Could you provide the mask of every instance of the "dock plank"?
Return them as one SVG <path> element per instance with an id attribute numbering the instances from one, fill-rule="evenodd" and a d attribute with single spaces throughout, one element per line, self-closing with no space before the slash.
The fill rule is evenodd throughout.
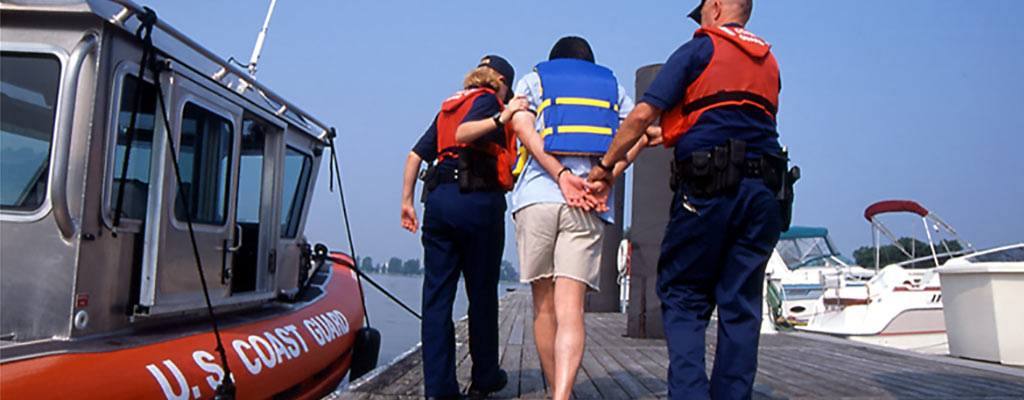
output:
<path id="1" fill-rule="evenodd" d="M 662 397 L 667 396 L 667 375 L 658 372 L 658 369 L 649 358 L 641 356 L 637 356 L 634 349 L 627 350 L 623 349 L 610 349 L 609 351 L 626 369 L 630 374 L 650 392 L 655 396 Z"/>
<path id="2" fill-rule="evenodd" d="M 537 352 L 533 335 L 533 328 L 532 307 L 530 307 L 531 318 L 524 318 L 524 330 L 522 350 L 522 370 L 520 376 L 520 398 L 547 398 L 548 389 Z"/>
<path id="3" fill-rule="evenodd" d="M 812 334 L 797 332 L 761 335 L 757 374 L 754 386 L 754 399 L 1017 399 L 1024 398 L 1024 368 L 1010 367 L 943 356 L 929 356 Z M 582 364 L 573 393 L 575 399 L 644 399 L 667 398 L 668 353 L 663 340 L 626 338 L 621 335 L 626 332 L 626 316 L 618 313 L 586 313 L 585 320 L 588 335 Z M 503 399 L 543 399 L 548 397 L 548 388 L 542 373 L 533 338 L 532 300 L 528 289 L 520 289 L 502 298 L 499 308 L 499 350 L 501 366 L 509 373 L 509 385 L 492 397 Z M 339 390 L 327 398 L 348 400 L 417 399 L 423 396 L 421 353 L 417 350 L 348 390 Z M 467 320 L 456 323 L 458 374 L 464 389 L 467 384 L 472 361 L 468 354 Z M 706 333 L 706 354 L 709 372 L 714 359 L 716 326 L 713 319 Z"/>
<path id="4" fill-rule="evenodd" d="M 581 365 L 581 368 L 577 371 L 577 375 L 574 384 L 572 392 L 573 398 L 578 399 L 596 399 L 603 398 L 596 385 L 597 381 L 599 377 L 596 371 L 592 367 L 589 371 Z M 584 352 L 584 360 L 587 360 L 586 352 Z"/>
<path id="5" fill-rule="evenodd" d="M 614 359 L 608 351 L 603 348 L 596 347 L 589 350 L 585 356 L 584 362 L 588 358 L 592 358 L 594 363 L 599 366 L 604 370 L 604 376 L 616 385 L 605 384 L 604 386 L 598 385 L 603 397 L 610 397 L 610 393 L 618 391 L 622 394 L 619 398 L 647 398 L 654 395 L 648 390 L 638 381 L 621 365 L 619 361 Z M 612 386 L 606 391 L 605 386 Z"/>
<path id="6" fill-rule="evenodd" d="M 508 383 L 501 391 L 494 393 L 491 397 L 501 399 L 518 397 L 522 358 L 523 324 L 522 320 L 526 315 L 519 310 L 522 304 L 518 297 L 512 301 L 503 303 L 509 305 L 502 310 L 508 310 L 508 317 L 503 319 L 499 328 L 501 330 L 499 338 L 500 354 L 500 367 L 508 373 Z M 507 329 L 511 324 L 512 328 Z"/>

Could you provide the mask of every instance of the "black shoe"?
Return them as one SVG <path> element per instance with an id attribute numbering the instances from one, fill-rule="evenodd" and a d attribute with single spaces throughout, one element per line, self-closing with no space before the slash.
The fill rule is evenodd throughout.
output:
<path id="1" fill-rule="evenodd" d="M 508 375 L 506 371 L 502 369 L 498 369 L 498 380 L 493 386 L 487 387 L 479 387 L 475 384 L 471 385 L 468 391 L 469 398 L 473 400 L 480 400 L 488 398 L 491 393 L 502 390 L 508 384 Z"/>
<path id="2" fill-rule="evenodd" d="M 428 400 L 463 400 L 467 398 L 467 397 L 461 394 L 456 394 L 458 395 L 441 396 L 437 397 L 427 397 Z"/>

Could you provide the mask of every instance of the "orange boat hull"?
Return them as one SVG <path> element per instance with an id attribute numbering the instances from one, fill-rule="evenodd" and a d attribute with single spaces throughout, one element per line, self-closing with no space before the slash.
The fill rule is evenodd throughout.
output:
<path id="1" fill-rule="evenodd" d="M 287 398 L 316 398 L 332 390 L 346 375 L 351 363 L 355 333 L 363 326 L 363 312 L 355 273 L 345 266 L 334 265 L 322 297 L 289 313 L 222 329 L 221 335 L 239 399 L 261 399 L 281 395 Z M 41 356 L 0 365 L 0 396 L 4 399 L 203 399 L 212 397 L 223 373 L 214 335 L 211 331 L 136 347 L 97 353 L 67 353 Z"/>

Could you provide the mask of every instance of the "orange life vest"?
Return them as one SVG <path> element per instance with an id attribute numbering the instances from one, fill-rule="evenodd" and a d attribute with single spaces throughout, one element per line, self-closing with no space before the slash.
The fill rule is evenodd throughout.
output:
<path id="1" fill-rule="evenodd" d="M 470 110 L 475 99 L 484 95 L 497 96 L 493 90 L 488 88 L 472 88 L 459 91 L 444 101 L 437 119 L 437 130 L 438 162 L 442 161 L 447 158 L 458 158 L 460 149 L 466 147 L 480 151 L 496 159 L 497 163 L 497 174 L 495 178 L 506 191 L 510 191 L 514 185 L 513 177 L 511 172 L 516 160 L 516 137 L 507 124 L 504 129 L 504 146 L 491 142 L 482 144 L 472 143 L 460 143 L 455 138 L 455 132 L 465 116 Z M 498 99 L 499 106 L 504 109 L 503 103 Z"/>
<path id="2" fill-rule="evenodd" d="M 665 147 L 672 147 L 698 120 L 704 111 L 717 107 L 751 105 L 759 108 L 774 119 L 777 111 L 780 86 L 778 65 L 770 50 L 770 44 L 740 27 L 721 26 L 713 28 L 699 28 L 693 36 L 706 35 L 712 40 L 714 52 L 711 60 L 701 75 L 686 88 L 684 99 L 671 109 L 663 112 L 661 118 Z"/>

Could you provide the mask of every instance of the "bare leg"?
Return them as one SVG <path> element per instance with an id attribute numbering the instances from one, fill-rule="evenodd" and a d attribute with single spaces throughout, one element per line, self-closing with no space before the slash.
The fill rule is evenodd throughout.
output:
<path id="1" fill-rule="evenodd" d="M 534 318 L 533 331 L 538 354 L 544 374 L 549 386 L 553 384 L 555 368 L 554 349 L 556 325 L 554 302 L 554 284 L 552 278 L 542 278 L 531 282 L 532 289 Z"/>
<path id="2" fill-rule="evenodd" d="M 585 342 L 585 334 L 583 316 L 583 300 L 587 288 L 586 284 L 571 278 L 561 278 L 555 280 L 554 289 L 554 300 L 557 325 L 554 344 L 555 354 L 555 372 L 553 382 L 553 399 L 558 400 L 566 400 L 570 398 L 577 373 L 581 363 Z"/>

